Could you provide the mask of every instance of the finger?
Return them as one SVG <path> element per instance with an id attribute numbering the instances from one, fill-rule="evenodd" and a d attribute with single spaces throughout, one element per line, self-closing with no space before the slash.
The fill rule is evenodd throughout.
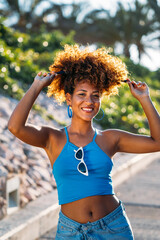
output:
<path id="1" fill-rule="evenodd" d="M 52 80 L 53 79 L 58 75 L 55 73 L 51 75 Z"/>
<path id="2" fill-rule="evenodd" d="M 40 72 L 36 75 L 40 76 L 42 73 L 43 72 Z"/>
<path id="3" fill-rule="evenodd" d="M 143 82 L 141 86 L 142 88 L 146 88 L 147 87 L 146 83 Z"/>
<path id="4" fill-rule="evenodd" d="M 127 83 L 131 81 L 131 80 L 127 78 L 126 80 L 120 80 L 123 82 Z"/>
<path id="5" fill-rule="evenodd" d="M 133 80 L 132 79 L 131 83 L 135 84 L 137 83 Z"/>
<path id="6" fill-rule="evenodd" d="M 127 82 L 131 82 L 131 81 L 128 77 L 127 80 L 126 78 Z"/>
<path id="7" fill-rule="evenodd" d="M 130 90 L 133 90 L 134 88 L 133 84 L 130 82 L 128 82 L 128 83 Z"/>
<path id="8" fill-rule="evenodd" d="M 45 77 L 47 74 L 48 73 L 44 73 L 43 76 Z"/>
<path id="9" fill-rule="evenodd" d="M 144 82 L 139 82 L 138 87 L 141 88 L 139 87 L 145 88 L 146 87 L 146 83 Z"/>
<path id="10" fill-rule="evenodd" d="M 140 81 L 137 82 L 137 87 L 141 87 L 142 86 L 142 82 Z"/>
<path id="11" fill-rule="evenodd" d="M 53 70 L 51 73 L 50 71 L 47 75 L 51 78 L 52 81 L 55 77 L 56 75 L 57 77 L 57 75 Z"/>
<path id="12" fill-rule="evenodd" d="M 139 81 L 140 82 L 135 82 L 135 87 L 141 87 L 141 82 Z"/>
<path id="13" fill-rule="evenodd" d="M 132 80 L 131 82 L 130 82 L 133 87 L 136 88 L 137 86 L 136 82 Z"/>
<path id="14" fill-rule="evenodd" d="M 58 74 L 53 71 L 51 72 L 49 72 L 48 75 L 52 75 L 56 76 Z"/>

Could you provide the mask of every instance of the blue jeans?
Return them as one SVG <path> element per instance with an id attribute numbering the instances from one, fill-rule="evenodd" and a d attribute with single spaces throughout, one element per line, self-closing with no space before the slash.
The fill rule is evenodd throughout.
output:
<path id="1" fill-rule="evenodd" d="M 63 214 L 60 210 L 56 236 L 55 240 L 109 240 L 132 240 L 134 239 L 132 229 L 130 225 L 130 223 L 126 214 L 125 209 L 121 201 L 120 200 L 120 205 L 113 211 L 104 217 L 94 222 L 90 222 L 83 224 L 77 222 L 69 218 Z"/>

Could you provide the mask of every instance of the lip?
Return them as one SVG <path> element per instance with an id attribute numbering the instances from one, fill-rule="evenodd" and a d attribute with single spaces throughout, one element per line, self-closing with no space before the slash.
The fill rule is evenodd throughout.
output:
<path id="1" fill-rule="evenodd" d="M 82 109 L 81 107 L 82 111 L 89 113 L 93 112 L 94 108 L 90 107 L 82 107 Z"/>

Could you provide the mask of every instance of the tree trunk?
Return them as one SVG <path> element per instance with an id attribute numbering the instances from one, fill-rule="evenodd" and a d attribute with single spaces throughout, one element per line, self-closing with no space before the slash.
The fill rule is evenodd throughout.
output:
<path id="1" fill-rule="evenodd" d="M 130 45 L 126 43 L 124 45 L 124 50 L 123 51 L 124 55 L 128 58 L 130 58 L 130 53 L 129 49 Z"/>

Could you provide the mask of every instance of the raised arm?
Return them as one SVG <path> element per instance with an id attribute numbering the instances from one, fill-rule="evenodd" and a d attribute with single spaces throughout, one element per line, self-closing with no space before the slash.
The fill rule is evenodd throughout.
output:
<path id="1" fill-rule="evenodd" d="M 49 135 L 49 129 L 51 128 L 44 126 L 40 127 L 27 123 L 27 119 L 30 111 L 36 99 L 43 88 L 49 85 L 53 81 L 55 74 L 46 74 L 46 73 L 41 76 L 41 71 L 35 78 L 31 86 L 15 108 L 8 122 L 8 128 L 11 133 L 21 140 L 31 145 L 44 148 L 46 147 Z"/>
<path id="2" fill-rule="evenodd" d="M 131 81 L 133 82 L 128 82 L 132 95 L 139 101 L 147 117 L 150 129 L 150 136 L 146 136 L 142 135 L 129 133 L 125 131 L 115 130 L 113 130 L 113 134 L 115 139 L 117 148 L 117 152 L 121 152 L 140 153 L 144 153 L 160 151 L 160 117 L 151 100 L 149 94 L 149 89 L 146 83 L 137 82 Z"/>

